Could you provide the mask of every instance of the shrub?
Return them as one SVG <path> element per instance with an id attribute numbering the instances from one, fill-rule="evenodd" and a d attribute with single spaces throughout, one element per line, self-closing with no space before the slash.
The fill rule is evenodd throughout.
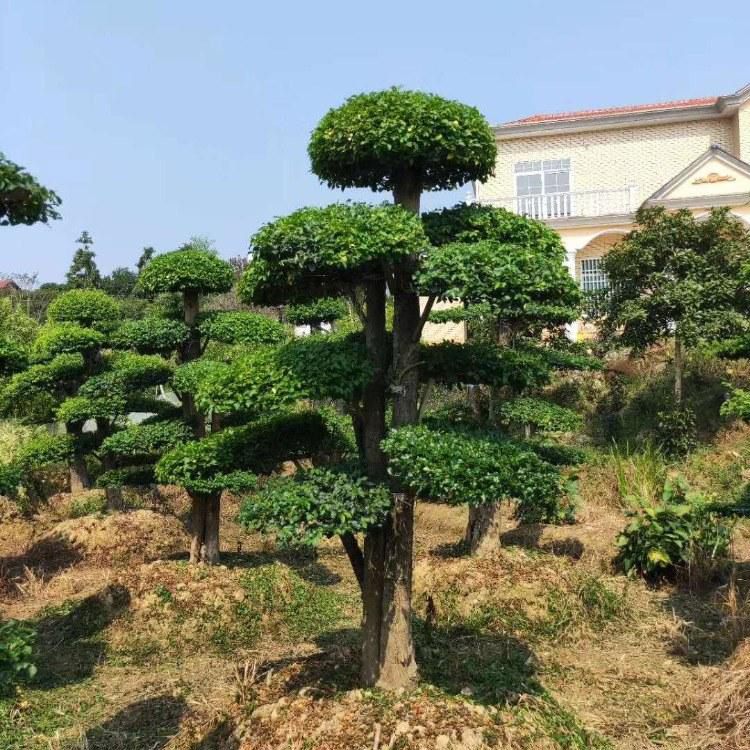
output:
<path id="1" fill-rule="evenodd" d="M 92 491 L 94 492 L 87 492 L 77 495 L 71 502 L 68 509 L 68 514 L 70 518 L 76 518 L 105 512 L 107 508 L 107 503 L 106 496 L 100 492 Z"/>
<path id="2" fill-rule="evenodd" d="M 662 450 L 667 456 L 685 456 L 697 447 L 696 415 L 694 411 L 685 405 L 666 409 L 657 413 L 656 439 Z"/>
<path id="3" fill-rule="evenodd" d="M 401 483 L 425 499 L 452 504 L 476 505 L 511 500 L 516 501 L 516 516 L 524 522 L 561 522 L 572 520 L 572 509 L 567 503 L 561 477 L 557 470 L 523 445 L 493 436 L 446 430 L 433 430 L 421 425 L 401 428 L 390 433 L 383 442 L 383 449 L 389 457 L 389 472 Z"/>
<path id="4" fill-rule="evenodd" d="M 715 514 L 701 494 L 690 491 L 684 480 L 666 480 L 661 503 L 657 505 L 644 504 L 637 510 L 629 512 L 630 522 L 616 540 L 620 551 L 618 558 L 627 574 L 638 573 L 647 576 L 657 576 L 680 569 L 700 568 L 702 573 L 715 571 L 718 566 L 726 560 L 731 542 L 731 523 Z"/>
<path id="5" fill-rule="evenodd" d="M 347 304 L 341 299 L 328 297 L 318 299 L 306 304 L 289 305 L 285 310 L 285 319 L 293 325 L 314 325 L 324 323 L 331 323 L 346 316 L 348 312 Z"/>
<path id="6" fill-rule="evenodd" d="M 162 292 L 197 292 L 201 293 L 224 292 L 230 289 L 234 280 L 234 272 L 229 263 L 220 259 L 211 253 L 201 250 L 187 248 L 155 256 L 140 273 L 138 284 L 142 290 L 150 294 Z"/>
<path id="7" fill-rule="evenodd" d="M 242 344 L 246 346 L 255 346 L 277 344 L 288 338 L 287 328 L 278 322 L 258 313 L 243 311 L 231 311 L 229 312 L 210 313 L 200 325 L 200 332 L 210 340 L 228 344 Z"/>
<path id="8" fill-rule="evenodd" d="M 315 545 L 323 539 L 343 534 L 364 532 L 382 522 L 391 506 L 391 495 L 387 488 L 375 485 L 360 475 L 329 469 L 313 469 L 296 473 L 293 477 L 272 479 L 242 504 L 238 519 L 246 528 L 263 532 L 275 532 L 280 542 L 290 545 Z"/>
<path id="9" fill-rule="evenodd" d="M 580 427 L 582 422 L 581 416 L 569 409 L 544 400 L 527 397 L 520 397 L 504 403 L 499 410 L 499 414 L 501 422 L 508 425 L 519 425 L 536 430 L 548 432 L 567 432 L 572 431 Z"/>
<path id="10" fill-rule="evenodd" d="M 85 354 L 103 346 L 105 339 L 103 334 L 91 328 L 87 328 L 74 323 L 68 322 L 64 323 L 49 323 L 41 328 L 32 348 L 32 355 L 34 360 L 41 362 L 53 359 L 57 355 L 65 353 L 78 353 Z"/>
<path id="11" fill-rule="evenodd" d="M 35 675 L 37 670 L 32 661 L 32 657 L 36 635 L 35 630 L 17 620 L 0 621 L 0 692 L 8 693 L 14 685 L 26 679 L 32 679 Z"/>
<path id="12" fill-rule="evenodd" d="M 186 341 L 189 331 L 188 327 L 181 321 L 164 318 L 149 317 L 141 320 L 133 320 L 127 321 L 116 330 L 111 339 L 112 347 L 119 349 L 132 349 L 143 354 L 160 354 L 165 355 L 177 349 Z"/>
<path id="13" fill-rule="evenodd" d="M 0 341 L 0 376 L 6 376 L 23 370 L 28 365 L 28 359 L 25 351 L 20 345 L 3 338 Z"/>
<path id="14" fill-rule="evenodd" d="M 51 302 L 47 309 L 48 320 L 58 323 L 74 323 L 84 327 L 91 328 L 106 332 L 114 328 L 121 313 L 117 302 L 104 292 L 96 289 L 74 289 L 62 293 Z"/>
<path id="15" fill-rule="evenodd" d="M 141 460 L 157 459 L 163 452 L 191 440 L 192 434 L 189 428 L 185 423 L 178 421 L 164 421 L 151 424 L 132 425 L 104 439 L 101 445 L 100 451 L 102 455 L 113 457 L 126 463 L 136 463 Z"/>

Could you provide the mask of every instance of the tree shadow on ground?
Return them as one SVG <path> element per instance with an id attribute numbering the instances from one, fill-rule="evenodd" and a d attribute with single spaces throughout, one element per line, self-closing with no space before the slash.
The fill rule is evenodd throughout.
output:
<path id="1" fill-rule="evenodd" d="M 54 535 L 43 538 L 34 543 L 20 555 L 0 558 L 0 571 L 4 572 L 0 580 L 0 595 L 8 596 L 21 595 L 21 590 L 17 585 L 24 577 L 27 569 L 32 571 L 37 578 L 46 581 L 62 570 L 80 562 L 83 558 L 80 552 L 65 537 Z"/>
<path id="2" fill-rule="evenodd" d="M 670 594 L 663 602 L 664 609 L 674 617 L 674 626 L 669 638 L 672 653 L 686 663 L 692 665 L 718 665 L 728 660 L 742 640 L 750 636 L 750 561 L 734 563 L 733 572 L 727 571 L 717 580 L 697 586 L 685 581 L 678 580 Z"/>
<path id="3" fill-rule="evenodd" d="M 469 695 L 474 701 L 487 705 L 514 703 L 523 695 L 539 695 L 544 691 L 536 676 L 536 658 L 527 645 L 517 638 L 507 633 L 491 632 L 467 625 L 431 626 L 426 620 L 416 619 L 414 623 L 414 634 L 421 679 L 451 694 Z"/>
<path id="4" fill-rule="evenodd" d="M 80 681 L 91 675 L 95 667 L 105 657 L 107 646 L 101 635 L 101 631 L 114 621 L 129 605 L 130 597 L 126 587 L 110 584 L 98 593 L 77 601 L 70 601 L 45 613 L 33 623 L 37 629 L 37 636 L 35 660 L 39 670 L 35 682 L 41 689 L 50 689 Z"/>
<path id="5" fill-rule="evenodd" d="M 238 750 L 240 743 L 232 734 L 234 727 L 233 721 L 226 718 L 222 720 L 197 742 L 191 745 L 189 750 Z"/>
<path id="6" fill-rule="evenodd" d="M 462 539 L 458 541 L 443 543 L 437 545 L 430 549 L 429 553 L 433 556 L 448 560 L 452 559 L 456 559 L 468 556 L 470 551 L 466 540 Z"/>
<path id="7" fill-rule="evenodd" d="M 85 736 L 85 747 L 89 750 L 159 750 L 166 747 L 176 732 L 187 707 L 183 698 L 176 698 L 170 695 L 161 695 L 139 701 L 128 706 L 100 725 L 89 730 Z"/>
<path id="8" fill-rule="evenodd" d="M 585 550 L 585 546 L 578 538 L 571 536 L 558 539 L 549 539 L 543 542 L 541 541 L 545 526 L 541 524 L 525 524 L 509 530 L 502 533 L 500 538 L 502 546 L 519 546 L 528 549 L 534 549 L 557 556 L 564 556 L 574 560 L 580 560 Z"/>

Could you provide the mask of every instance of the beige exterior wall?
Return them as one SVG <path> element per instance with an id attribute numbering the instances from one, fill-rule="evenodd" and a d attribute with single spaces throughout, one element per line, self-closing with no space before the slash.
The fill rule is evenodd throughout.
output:
<path id="1" fill-rule="evenodd" d="M 733 154 L 737 154 L 738 128 L 733 117 L 712 119 L 660 125 L 641 126 L 556 135 L 500 139 L 496 173 L 488 182 L 477 186 L 479 200 L 506 199 L 516 195 L 514 167 L 518 161 L 571 158 L 571 192 L 620 189 L 635 186 L 635 203 L 639 204 L 713 145 L 718 145 Z M 750 128 L 750 110 L 746 110 L 743 127 Z"/>
<path id="2" fill-rule="evenodd" d="M 746 162 L 750 162 L 750 102 L 746 102 L 739 110 L 735 119 L 736 125 L 736 135 L 738 146 L 736 156 Z"/>

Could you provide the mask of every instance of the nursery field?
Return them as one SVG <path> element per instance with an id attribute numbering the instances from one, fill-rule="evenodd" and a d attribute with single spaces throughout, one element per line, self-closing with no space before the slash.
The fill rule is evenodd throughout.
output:
<path id="1" fill-rule="evenodd" d="M 249 534 L 236 524 L 237 503 L 227 497 L 222 510 L 222 564 L 216 567 L 188 566 L 185 555 L 188 500 L 174 487 L 128 497 L 129 510 L 106 514 L 100 491 L 57 496 L 33 519 L 23 518 L 12 504 L 5 504 L 0 542 L 3 616 L 30 624 L 37 630 L 37 676 L 0 704 L 0 746 L 9 749 L 132 750 L 234 748 L 518 748 L 600 749 L 746 747 L 748 649 L 739 645 L 750 630 L 750 525 L 740 520 L 733 528 L 732 563 L 712 581 L 671 580 L 656 585 L 623 575 L 614 563 L 616 534 L 626 525 L 621 486 L 661 481 L 659 459 L 639 456 L 617 460 L 604 450 L 592 452 L 580 472 L 580 502 L 575 525 L 519 525 L 507 514 L 501 547 L 491 557 L 471 557 L 463 547 L 466 509 L 419 502 L 416 518 L 414 605 L 420 680 L 417 689 L 393 693 L 359 689 L 357 675 L 360 607 L 356 583 L 341 546 L 330 541 L 311 553 L 280 550 L 270 538 Z M 679 471 L 710 493 L 738 492 L 750 470 L 750 429 L 736 425 L 719 430 L 712 442 L 669 471 Z"/>

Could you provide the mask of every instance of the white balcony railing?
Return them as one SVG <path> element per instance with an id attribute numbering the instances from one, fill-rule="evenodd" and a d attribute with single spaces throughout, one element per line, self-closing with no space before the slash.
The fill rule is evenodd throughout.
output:
<path id="1" fill-rule="evenodd" d="M 636 210 L 636 190 L 633 186 L 627 188 L 538 195 L 483 200 L 482 202 L 505 208 L 515 213 L 541 220 L 552 220 L 629 214 Z"/>

